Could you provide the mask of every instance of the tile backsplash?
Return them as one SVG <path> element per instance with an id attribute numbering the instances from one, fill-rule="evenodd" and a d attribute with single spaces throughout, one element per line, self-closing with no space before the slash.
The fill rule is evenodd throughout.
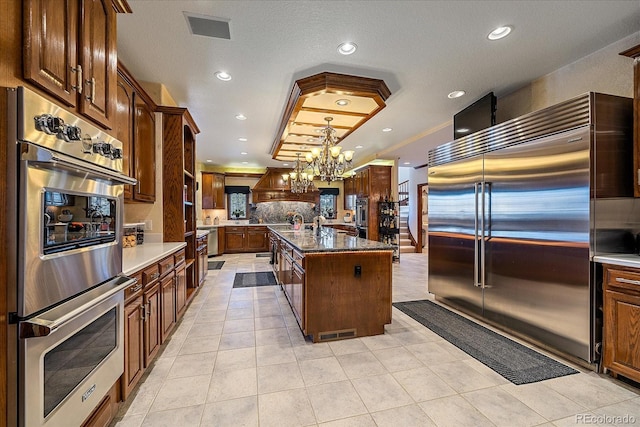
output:
<path id="1" fill-rule="evenodd" d="M 290 202 L 280 201 L 278 202 L 265 202 L 259 203 L 250 209 L 250 223 L 258 223 L 261 218 L 262 222 L 267 224 L 272 223 L 282 223 L 286 222 L 287 212 L 296 212 L 302 215 L 305 222 L 310 223 L 314 216 L 318 215 L 314 207 L 316 204 L 304 202 Z"/>

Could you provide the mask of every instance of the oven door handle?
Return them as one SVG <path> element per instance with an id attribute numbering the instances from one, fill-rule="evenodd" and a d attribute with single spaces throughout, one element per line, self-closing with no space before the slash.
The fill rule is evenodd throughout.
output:
<path id="1" fill-rule="evenodd" d="M 103 168 L 92 164 L 90 168 L 88 163 L 74 158 L 33 145 L 29 143 L 30 148 L 28 158 L 24 159 L 31 162 L 55 164 L 57 168 L 62 168 L 70 171 L 76 174 L 80 172 L 89 174 L 93 176 L 105 179 L 116 185 L 122 184 L 133 185 L 137 185 L 137 180 L 126 175 Z"/>
<path id="2" fill-rule="evenodd" d="M 124 276 L 117 276 L 117 277 L 85 293 L 54 308 L 29 319 L 21 320 L 19 329 L 20 339 L 46 336 L 51 334 L 64 325 L 70 322 L 88 310 L 135 283 L 137 279 Z"/>

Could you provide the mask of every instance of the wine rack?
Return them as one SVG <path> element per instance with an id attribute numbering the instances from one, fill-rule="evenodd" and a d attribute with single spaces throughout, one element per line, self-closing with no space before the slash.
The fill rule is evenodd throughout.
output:
<path id="1" fill-rule="evenodd" d="M 378 202 L 378 239 L 379 241 L 393 246 L 393 262 L 399 262 L 400 258 L 399 235 L 399 202 L 385 201 Z"/>

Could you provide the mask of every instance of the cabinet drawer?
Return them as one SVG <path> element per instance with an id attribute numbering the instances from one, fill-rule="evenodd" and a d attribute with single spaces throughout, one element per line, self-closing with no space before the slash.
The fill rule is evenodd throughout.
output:
<path id="1" fill-rule="evenodd" d="M 174 254 L 174 265 L 176 266 L 184 262 L 185 260 L 185 250 L 183 249 Z"/>
<path id="2" fill-rule="evenodd" d="M 628 290 L 636 293 L 640 293 L 640 271 L 631 271 L 609 268 L 605 285 L 608 288 L 619 288 Z"/>
<path id="3" fill-rule="evenodd" d="M 243 233 L 246 231 L 246 227 L 242 226 L 225 226 L 226 232 L 236 232 Z"/>
<path id="4" fill-rule="evenodd" d="M 159 262 L 159 267 L 160 277 L 164 276 L 173 270 L 175 266 L 174 256 L 173 255 L 164 259 Z"/>
<path id="5" fill-rule="evenodd" d="M 143 281 L 142 277 L 143 273 L 141 271 L 129 276 L 137 281 L 128 287 L 124 290 L 124 294 L 125 304 L 129 300 L 134 298 L 138 296 L 141 292 L 143 287 Z"/>
<path id="6" fill-rule="evenodd" d="M 143 283 L 144 287 L 152 283 L 157 280 L 160 276 L 159 268 L 158 264 L 153 264 L 145 269 L 142 273 Z"/>

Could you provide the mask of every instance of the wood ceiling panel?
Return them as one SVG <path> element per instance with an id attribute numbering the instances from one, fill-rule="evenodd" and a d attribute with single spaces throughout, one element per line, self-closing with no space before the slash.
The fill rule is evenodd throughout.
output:
<path id="1" fill-rule="evenodd" d="M 332 117 L 331 127 L 335 129 L 339 141 L 345 138 L 386 106 L 385 102 L 391 93 L 383 80 L 325 72 L 296 81 L 293 86 L 277 131 L 277 136 L 271 147 L 272 159 L 292 161 L 296 156 L 290 157 L 291 149 L 301 152 L 303 157 L 314 144 L 309 139 L 317 139 L 320 133 L 316 131 L 326 127 L 325 117 Z M 335 104 L 338 99 L 346 99 L 350 102 L 345 107 Z M 308 149 L 302 149 L 301 144 L 306 144 Z"/>

